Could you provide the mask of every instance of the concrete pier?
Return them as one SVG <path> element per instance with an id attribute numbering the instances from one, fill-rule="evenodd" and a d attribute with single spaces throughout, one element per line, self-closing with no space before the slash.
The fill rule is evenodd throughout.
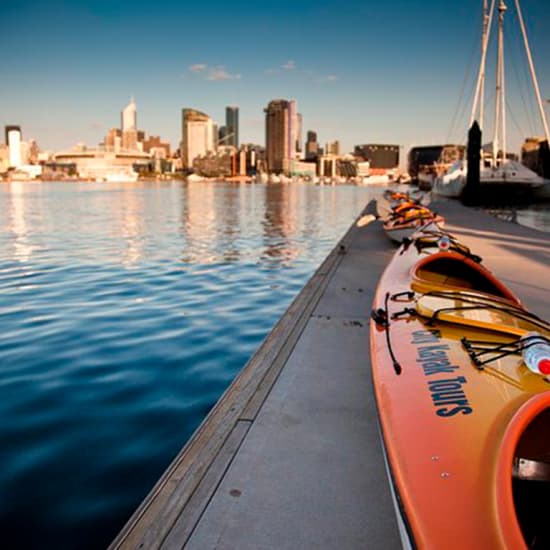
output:
<path id="1" fill-rule="evenodd" d="M 380 442 L 376 407 L 371 383 L 368 334 L 369 314 L 378 279 L 395 250 L 377 222 L 359 229 L 354 224 L 310 280 L 258 350 L 111 545 L 112 549 L 146 548 L 235 549 L 392 549 L 401 547 Z M 550 251 L 548 235 L 495 219 L 452 202 L 443 202 L 432 206 L 447 218 L 447 228 L 485 259 L 484 264 L 517 293 L 527 306 L 543 318 L 550 318 L 549 282 Z"/>

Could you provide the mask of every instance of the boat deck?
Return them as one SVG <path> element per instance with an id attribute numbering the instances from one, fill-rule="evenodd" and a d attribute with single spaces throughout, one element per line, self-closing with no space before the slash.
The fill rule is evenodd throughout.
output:
<path id="1" fill-rule="evenodd" d="M 352 227 L 310 280 L 257 351 L 112 544 L 110 548 L 269 549 L 312 549 L 401 548 L 379 437 L 378 422 L 370 374 L 368 331 L 370 310 L 378 279 L 395 249 L 377 222 L 363 228 Z M 540 316 L 550 319 L 550 293 L 548 284 L 550 248 L 546 234 L 504 222 L 452 202 L 440 202 L 434 207 L 448 219 L 447 228 L 483 257 L 485 264 L 523 299 L 524 303 Z"/>

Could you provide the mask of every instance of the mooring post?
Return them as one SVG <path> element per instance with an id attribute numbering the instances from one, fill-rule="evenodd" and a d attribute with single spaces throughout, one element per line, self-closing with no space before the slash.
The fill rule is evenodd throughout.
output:
<path id="1" fill-rule="evenodd" d="M 537 166 L 539 175 L 547 179 L 550 179 L 550 153 L 549 144 L 547 140 L 543 140 L 539 145 L 538 158 Z"/>

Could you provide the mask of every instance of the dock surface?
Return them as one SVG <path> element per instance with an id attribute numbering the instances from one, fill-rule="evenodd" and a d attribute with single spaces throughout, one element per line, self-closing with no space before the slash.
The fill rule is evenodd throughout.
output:
<path id="1" fill-rule="evenodd" d="M 354 225 L 329 255 L 111 545 L 111 549 L 159 548 L 164 549 L 387 549 L 402 548 L 384 464 L 370 370 L 368 327 L 371 306 L 379 277 L 396 249 L 376 222 L 360 229 Z M 447 218 L 447 228 L 484 259 L 484 263 L 523 300 L 524 304 L 543 318 L 550 318 L 550 250 L 548 234 L 507 223 L 452 202 L 434 203 L 433 207 Z"/>

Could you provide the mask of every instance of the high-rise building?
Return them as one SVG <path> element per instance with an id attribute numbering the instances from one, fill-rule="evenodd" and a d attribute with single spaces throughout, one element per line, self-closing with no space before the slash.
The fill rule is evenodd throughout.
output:
<path id="1" fill-rule="evenodd" d="M 325 148 L 325 154 L 330 155 L 336 155 L 336 156 L 340 155 L 340 144 L 338 140 L 333 141 L 335 142 L 330 142 L 326 143 Z"/>
<path id="2" fill-rule="evenodd" d="M 299 154 L 299 158 L 303 158 L 302 153 L 302 130 L 303 118 L 301 114 L 297 112 L 296 119 L 297 126 L 296 137 L 296 150 Z"/>
<path id="3" fill-rule="evenodd" d="M 121 115 L 121 128 L 122 132 L 129 130 L 137 130 L 137 109 L 136 104 L 133 97 L 132 97 L 129 104 L 122 110 Z"/>
<path id="4" fill-rule="evenodd" d="M 133 98 L 132 98 L 129 104 L 121 111 L 121 130 L 122 134 L 121 139 L 122 149 L 128 151 L 134 151 L 138 149 L 137 111 L 136 103 Z"/>
<path id="5" fill-rule="evenodd" d="M 292 100 L 277 99 L 270 102 L 265 110 L 266 116 L 266 150 L 268 171 L 283 172 L 291 172 L 293 163 L 295 160 L 299 159 L 300 120 L 301 116 L 297 112 L 296 102 Z"/>
<path id="6" fill-rule="evenodd" d="M 238 148 L 239 146 L 239 108 L 235 106 L 226 106 L 226 123 L 227 139 L 224 145 L 232 145 Z"/>
<path id="7" fill-rule="evenodd" d="M 182 127 L 181 156 L 183 168 L 188 169 L 192 168 L 194 159 L 209 152 L 215 152 L 216 146 L 215 126 L 211 118 L 204 113 L 193 109 L 184 108 L 182 111 Z"/>
<path id="8" fill-rule="evenodd" d="M 22 138 L 21 129 L 19 126 L 9 125 L 5 127 L 5 138 L 6 144 L 9 149 L 9 167 L 19 168 L 22 164 L 21 145 L 21 136 Z"/>
<path id="9" fill-rule="evenodd" d="M 227 127 L 225 126 L 220 126 L 218 130 L 218 145 L 221 146 L 225 146 L 227 141 L 228 132 L 227 131 Z"/>
<path id="10" fill-rule="evenodd" d="M 307 131 L 307 139 L 305 147 L 305 154 L 306 160 L 314 160 L 318 157 L 319 153 L 319 145 L 317 140 L 317 136 L 316 132 L 312 131 Z"/>
<path id="11" fill-rule="evenodd" d="M 271 101 L 265 110 L 266 116 L 266 145 L 267 167 L 269 172 L 278 171 L 287 171 L 289 158 L 286 155 L 288 147 L 289 120 L 288 111 L 288 101 L 280 99 Z"/>

